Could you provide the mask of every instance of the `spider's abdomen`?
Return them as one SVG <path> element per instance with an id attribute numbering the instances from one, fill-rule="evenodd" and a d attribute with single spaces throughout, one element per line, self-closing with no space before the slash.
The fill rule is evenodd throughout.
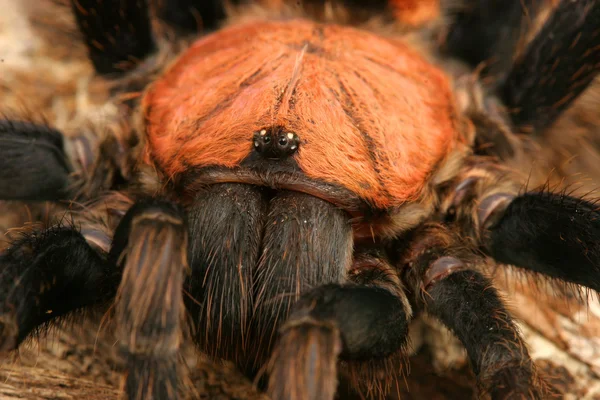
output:
<path id="1" fill-rule="evenodd" d="M 298 148 L 287 146 L 285 151 L 268 153 L 292 158 L 306 177 L 346 189 L 373 206 L 386 209 L 415 199 L 420 195 L 428 177 L 453 148 L 458 139 L 457 116 L 447 76 L 403 42 L 386 39 L 367 32 L 340 26 L 297 21 L 258 22 L 226 29 L 201 39 L 183 54 L 149 90 L 143 99 L 149 150 L 154 163 L 169 177 L 176 178 L 203 167 L 237 168 L 257 150 L 257 132 L 290 132 L 298 142 Z M 265 157 L 265 163 L 274 161 Z"/>

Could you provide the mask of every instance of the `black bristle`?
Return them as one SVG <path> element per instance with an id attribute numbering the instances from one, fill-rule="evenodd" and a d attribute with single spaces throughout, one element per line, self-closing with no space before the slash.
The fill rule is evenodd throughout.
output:
<path id="1" fill-rule="evenodd" d="M 557 119 L 590 84 L 600 71 L 600 0 L 563 0 L 530 45 L 521 59 L 517 61 L 499 89 L 499 93 L 510 112 L 517 131 L 540 133 Z"/>
<path id="2" fill-rule="evenodd" d="M 150 54 L 155 51 L 156 45 L 153 36 L 148 5 L 145 0 L 71 0 L 72 9 L 77 21 L 78 26 L 83 36 L 89 52 L 89 56 L 97 72 L 102 75 L 119 73 L 129 70 Z"/>

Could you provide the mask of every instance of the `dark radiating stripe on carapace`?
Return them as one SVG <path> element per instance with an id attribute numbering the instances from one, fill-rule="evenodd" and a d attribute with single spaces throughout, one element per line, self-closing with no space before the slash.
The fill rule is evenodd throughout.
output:
<path id="1" fill-rule="evenodd" d="M 522 58 L 516 63 L 500 89 L 500 94 L 512 115 L 512 120 L 520 132 L 540 132 L 549 125 L 585 90 L 600 71 L 600 0 L 563 0 L 530 45 Z"/>
<path id="2" fill-rule="evenodd" d="M 132 68 L 140 61 L 153 52 L 156 47 L 152 32 L 147 1 L 143 0 L 71 0 L 72 9 L 85 42 L 89 51 L 89 56 L 97 72 L 101 74 L 112 74 L 126 71 Z"/>
<path id="3" fill-rule="evenodd" d="M 351 96 L 342 80 L 338 77 L 339 86 L 344 97 L 343 99 L 338 99 L 348 117 L 353 123 L 353 124 L 360 133 L 364 144 L 367 149 L 369 158 L 369 163 L 376 175 L 378 184 L 382 184 L 383 180 L 381 176 L 381 170 L 379 162 L 381 155 L 378 151 L 378 148 L 375 142 L 368 132 L 361 128 L 361 124 L 354 115 L 353 109 L 355 105 Z M 381 189 L 387 198 L 391 197 L 385 186 L 381 185 Z"/>

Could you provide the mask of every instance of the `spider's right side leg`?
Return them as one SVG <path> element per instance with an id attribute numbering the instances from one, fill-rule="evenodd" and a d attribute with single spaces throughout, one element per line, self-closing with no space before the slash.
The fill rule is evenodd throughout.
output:
<path id="1" fill-rule="evenodd" d="M 61 133 L 47 126 L 20 121 L 0 120 L 0 200 L 55 200 L 67 197 L 71 183 L 70 175 L 72 170 L 65 149 L 65 141 Z"/>
<path id="2" fill-rule="evenodd" d="M 74 136 L 68 136 L 46 124 L 40 124 L 21 119 L 0 119 L 0 200 L 34 201 L 60 201 L 75 200 L 79 201 L 93 199 L 111 189 L 113 185 L 122 175 L 129 145 L 126 137 L 117 132 L 97 136 L 94 130 L 79 132 Z"/>
<path id="3" fill-rule="evenodd" d="M 56 226 L 45 230 L 26 233 L 11 243 L 9 248 L 0 253 L 0 347 L 4 350 L 13 350 L 37 328 L 75 310 L 82 309 L 110 300 L 114 294 L 118 280 L 114 279 L 103 254 L 92 248 L 82 233 L 69 226 Z M 0 200 L 60 200 L 70 198 L 74 181 L 70 158 L 66 149 L 71 143 L 59 132 L 47 126 L 22 121 L 0 120 Z"/>
<path id="4" fill-rule="evenodd" d="M 56 227 L 45 231 L 28 234 L 16 241 L 0 255 L 0 346 L 3 351 L 13 350 L 38 327 L 73 311 L 101 303 L 110 298 L 116 286 L 109 276 L 106 262 L 102 256 L 89 246 L 85 238 L 76 230 L 66 227 Z"/>
<path id="5" fill-rule="evenodd" d="M 113 247 L 109 254 L 101 253 L 92 248 L 82 234 L 72 227 L 54 227 L 44 231 L 31 233 L 16 241 L 4 252 L 0 254 L 0 344 L 5 351 L 14 349 L 37 328 L 71 312 L 96 306 L 106 309 L 116 296 L 116 316 L 117 334 L 125 357 L 127 373 L 124 390 L 130 400 L 151 398 L 172 400 L 177 398 L 177 355 L 182 336 L 183 298 L 183 277 L 187 267 L 187 229 L 182 212 L 170 203 L 151 200 L 136 203 L 123 218 L 114 236 Z"/>
<path id="6" fill-rule="evenodd" d="M 109 260 L 122 267 L 122 278 L 116 297 L 116 313 L 117 335 L 126 360 L 125 392 L 129 400 L 156 399 L 173 400 L 178 398 L 178 353 L 183 334 L 182 326 L 185 308 L 182 293 L 184 276 L 188 269 L 188 229 L 183 213 L 178 207 L 164 201 L 148 200 L 135 204 L 124 217 L 116 231 Z"/>

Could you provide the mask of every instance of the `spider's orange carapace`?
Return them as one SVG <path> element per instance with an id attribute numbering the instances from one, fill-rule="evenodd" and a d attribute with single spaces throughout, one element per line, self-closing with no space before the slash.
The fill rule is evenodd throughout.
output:
<path id="1" fill-rule="evenodd" d="M 437 165 L 453 148 L 458 136 L 456 111 L 448 78 L 406 43 L 347 27 L 298 20 L 294 22 L 258 22 L 226 29 L 201 39 L 182 55 L 145 95 L 144 103 L 150 151 L 157 166 L 168 176 L 183 174 L 192 167 L 214 166 L 237 167 L 253 150 L 253 132 L 277 126 L 298 135 L 301 148 L 294 157 L 301 171 L 310 178 L 341 186 L 380 209 L 395 206 L 418 197 L 424 184 Z"/>

